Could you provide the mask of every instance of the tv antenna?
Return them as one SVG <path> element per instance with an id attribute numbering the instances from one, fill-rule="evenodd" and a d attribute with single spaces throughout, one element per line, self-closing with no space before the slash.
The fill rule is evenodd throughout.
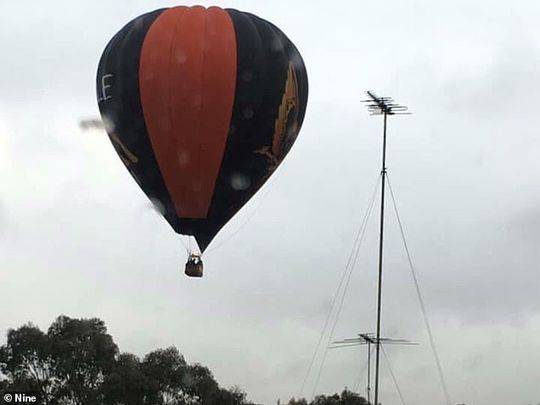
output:
<path id="1" fill-rule="evenodd" d="M 374 404 L 378 405 L 379 393 L 379 382 L 380 348 L 382 342 L 380 334 L 381 328 L 382 290 L 383 263 L 384 219 L 385 197 L 385 190 L 387 173 L 386 162 L 387 130 L 387 115 L 399 115 L 412 114 L 408 111 L 408 107 L 398 104 L 390 97 L 381 97 L 370 91 L 367 91 L 368 99 L 362 101 L 366 103 L 370 115 L 383 115 L 383 139 L 382 156 L 381 179 L 381 197 L 379 241 L 378 278 L 377 299 L 377 310 L 376 335 L 373 340 L 376 350 Z"/>
<path id="2" fill-rule="evenodd" d="M 330 349 L 341 348 L 365 345 L 367 346 L 367 386 L 366 391 L 368 404 L 370 404 L 371 384 L 371 356 L 372 346 L 379 342 L 386 345 L 417 345 L 418 343 L 399 338 L 397 339 L 381 337 L 377 340 L 373 333 L 361 333 L 355 338 L 350 338 L 332 342 Z"/>

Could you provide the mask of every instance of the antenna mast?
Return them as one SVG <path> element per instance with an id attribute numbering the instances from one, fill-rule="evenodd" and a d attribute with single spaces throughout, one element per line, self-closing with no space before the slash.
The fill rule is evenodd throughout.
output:
<path id="1" fill-rule="evenodd" d="M 354 346 L 367 345 L 367 387 L 366 391 L 368 404 L 370 404 L 371 382 L 371 346 L 376 344 L 377 340 L 380 344 L 401 345 L 417 345 L 417 343 L 409 341 L 405 339 L 382 338 L 376 339 L 373 335 L 373 333 L 360 333 L 357 338 L 350 338 L 339 341 L 334 341 L 331 346 L 329 346 L 330 349 Z"/>
<path id="2" fill-rule="evenodd" d="M 381 323 L 382 291 L 383 257 L 384 225 L 385 190 L 387 170 L 386 165 L 387 115 L 397 115 L 410 114 L 407 107 L 398 104 L 390 97 L 380 97 L 371 91 L 367 91 L 368 99 L 364 100 L 371 115 L 383 115 L 383 141 L 382 156 L 381 179 L 382 184 L 381 193 L 380 226 L 379 249 L 378 278 L 377 303 L 377 312 L 376 335 L 374 342 L 376 349 L 375 372 L 375 382 L 374 405 L 378 405 L 379 383 L 379 364 L 381 339 L 380 335 Z"/>

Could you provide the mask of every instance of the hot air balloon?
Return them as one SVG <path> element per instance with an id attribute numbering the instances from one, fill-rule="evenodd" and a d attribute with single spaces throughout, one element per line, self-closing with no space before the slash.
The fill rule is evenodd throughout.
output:
<path id="1" fill-rule="evenodd" d="M 307 73 L 301 55 L 291 41 L 274 25 L 252 14 L 231 9 L 180 6 L 156 10 L 135 18 L 119 31 L 107 45 L 100 60 L 97 73 L 97 99 L 102 119 L 114 148 L 134 179 L 177 233 L 194 236 L 202 254 L 219 231 L 263 185 L 288 153 L 300 130 L 304 118 L 308 95 Z M 185 265 L 188 275 L 202 275 L 202 263 L 195 252 Z"/>

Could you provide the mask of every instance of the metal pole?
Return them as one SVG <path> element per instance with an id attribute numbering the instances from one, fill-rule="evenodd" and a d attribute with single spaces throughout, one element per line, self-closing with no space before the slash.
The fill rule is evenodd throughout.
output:
<path id="1" fill-rule="evenodd" d="M 376 344 L 376 358 L 375 381 L 375 397 L 374 405 L 378 405 L 379 381 L 379 369 L 380 347 L 381 310 L 382 302 L 382 282 L 383 260 L 383 246 L 384 224 L 385 191 L 386 169 L 386 138 L 387 116 L 387 112 L 384 110 L 383 140 L 382 163 L 381 175 L 382 177 L 381 198 L 380 221 L 379 255 L 378 282 L 377 311 L 377 332 L 375 344 Z"/>
<path id="2" fill-rule="evenodd" d="M 370 381 L 371 371 L 370 366 L 371 360 L 370 362 L 371 345 L 369 341 L 367 342 L 368 356 L 368 367 L 367 390 L 367 399 L 369 405 L 370 403 Z"/>

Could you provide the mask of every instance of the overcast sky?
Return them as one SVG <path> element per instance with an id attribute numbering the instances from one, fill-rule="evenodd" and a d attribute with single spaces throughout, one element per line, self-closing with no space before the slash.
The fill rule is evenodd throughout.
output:
<path id="1" fill-rule="evenodd" d="M 239 384 L 254 401 L 270 405 L 297 395 L 379 171 L 381 120 L 369 116 L 359 101 L 367 88 L 392 97 L 413 109 L 415 115 L 390 119 L 389 125 L 389 172 L 421 283 L 453 403 L 481 405 L 532 404 L 540 403 L 540 154 L 538 96 L 540 89 L 540 4 L 536 1 L 340 1 L 240 0 L 201 2 L 252 12 L 277 24 L 301 50 L 309 73 L 310 95 L 305 123 L 294 148 L 266 186 L 223 230 L 206 253 L 204 279 L 188 279 L 182 274 L 186 256 L 178 236 L 154 210 L 118 158 L 104 132 L 80 130 L 77 120 L 98 115 L 94 84 L 97 62 L 107 42 L 126 22 L 147 11 L 178 3 L 167 1 L 41 1 L 25 2 L 2 0 L 0 8 L 0 272 L 0 342 L 4 342 L 6 331 L 30 320 L 45 330 L 57 315 L 102 318 L 122 350 L 142 355 L 157 347 L 176 345 L 189 361 L 208 365 L 223 386 Z M 421 346 L 387 349 L 406 402 L 421 405 L 445 403 L 394 217 L 389 214 L 385 276 L 383 334 L 418 341 Z M 334 337 L 343 338 L 374 329 L 377 222 L 372 218 Z M 334 392 L 347 387 L 356 388 L 365 353 L 354 348 L 330 352 L 317 392 Z M 386 366 L 382 370 L 382 403 L 395 405 L 399 400 Z M 312 395 L 313 372 L 303 395 Z"/>

